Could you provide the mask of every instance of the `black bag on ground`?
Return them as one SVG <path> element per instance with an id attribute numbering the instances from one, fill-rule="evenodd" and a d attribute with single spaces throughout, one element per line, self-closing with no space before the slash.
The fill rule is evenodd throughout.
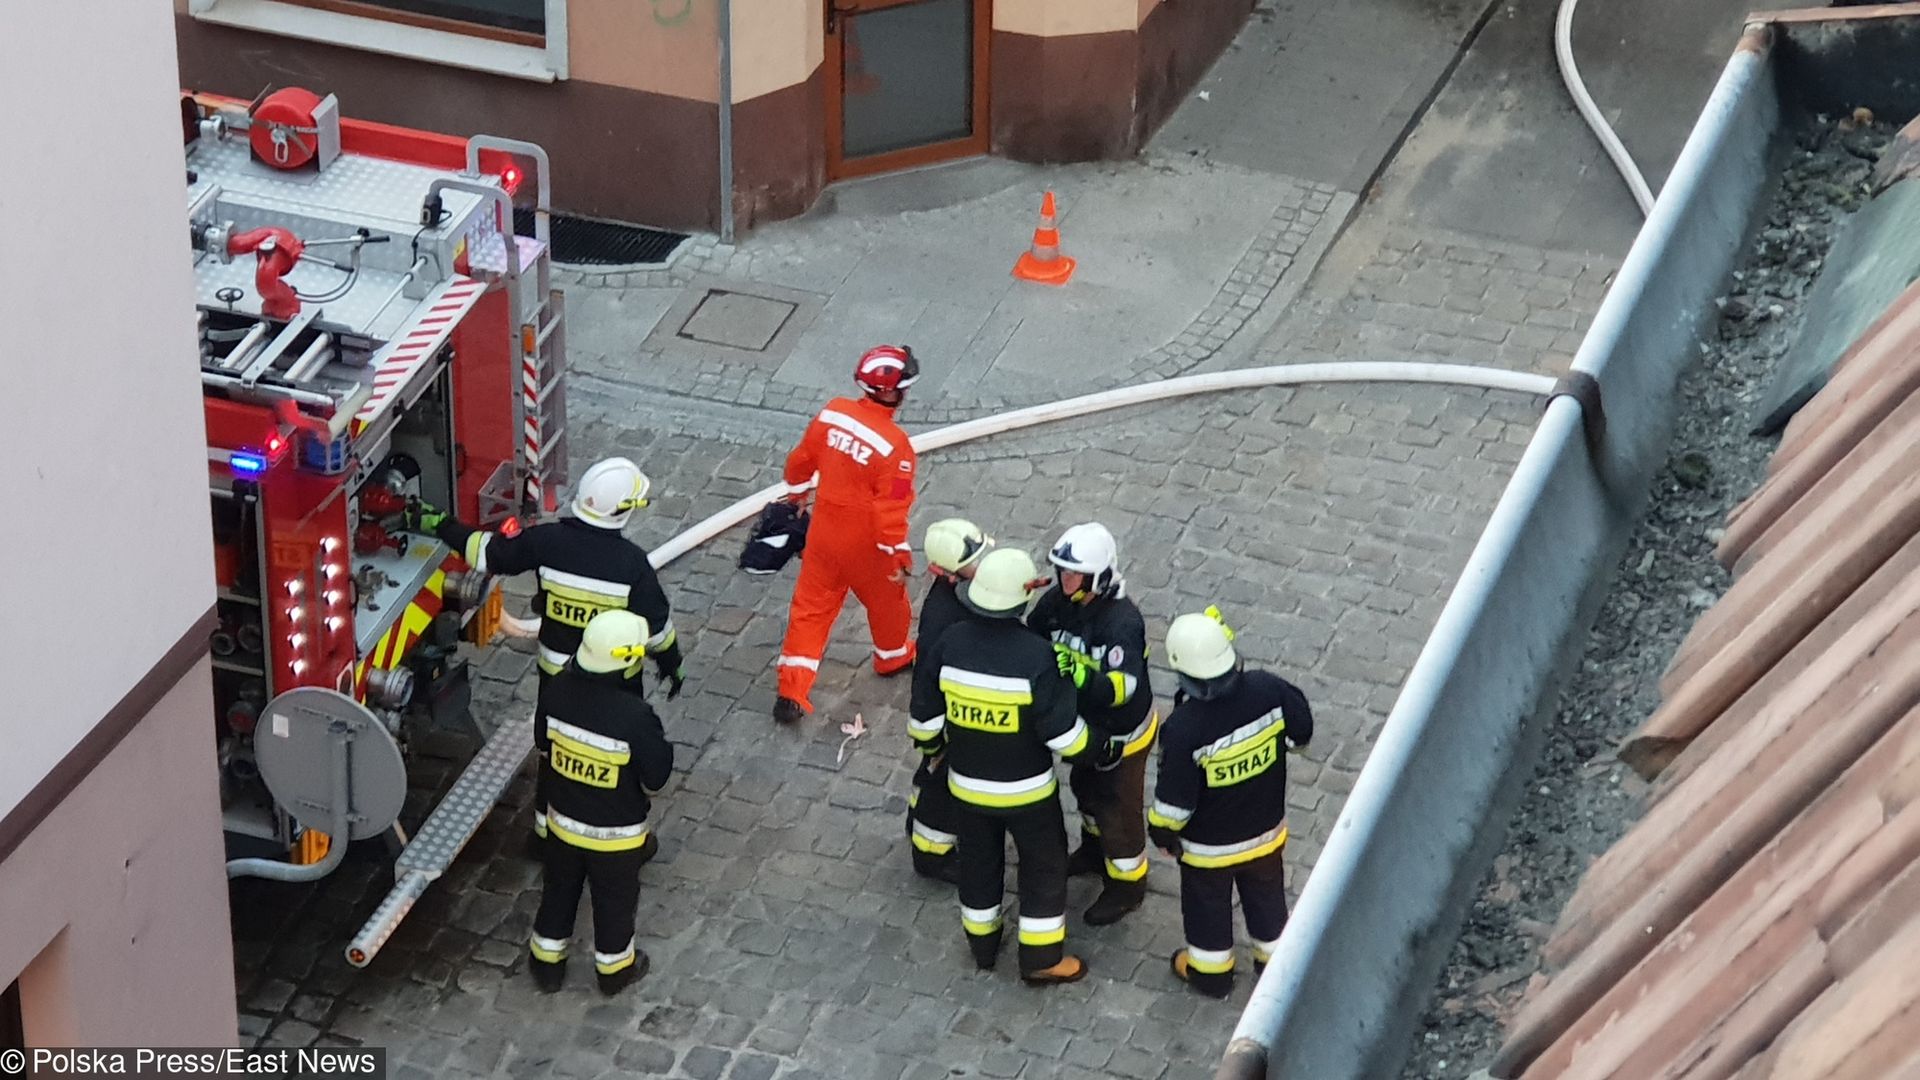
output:
<path id="1" fill-rule="evenodd" d="M 751 574 L 773 574 L 782 569 L 790 559 L 800 555 L 805 545 L 810 516 L 804 509 L 784 500 L 775 500 L 764 508 L 753 528 L 748 542 L 739 559 L 739 568 Z"/>

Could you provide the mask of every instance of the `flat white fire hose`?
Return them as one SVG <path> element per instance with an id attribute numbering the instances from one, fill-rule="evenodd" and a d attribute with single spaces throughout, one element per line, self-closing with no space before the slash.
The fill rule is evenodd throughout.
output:
<path id="1" fill-rule="evenodd" d="M 1557 13 L 1554 40 L 1556 57 L 1561 75 L 1578 111 L 1599 141 L 1628 187 L 1643 216 L 1650 214 L 1655 198 L 1644 177 L 1624 145 L 1602 115 L 1587 89 L 1579 72 L 1572 48 L 1571 31 L 1578 0 L 1562 0 Z"/>
<path id="2" fill-rule="evenodd" d="M 1378 382 L 1421 383 L 1513 391 L 1543 396 L 1551 392 L 1556 380 L 1550 376 L 1477 366 L 1413 362 L 1338 362 L 1271 366 L 1183 376 L 1104 391 L 945 426 L 911 437 L 915 452 L 925 452 L 1012 431 L 1129 406 L 1220 391 L 1289 385 Z M 650 563 L 659 568 L 756 516 L 769 502 L 791 492 L 783 482 L 762 489 L 676 535 L 651 553 Z M 514 620 L 521 632 L 538 620 Z"/>

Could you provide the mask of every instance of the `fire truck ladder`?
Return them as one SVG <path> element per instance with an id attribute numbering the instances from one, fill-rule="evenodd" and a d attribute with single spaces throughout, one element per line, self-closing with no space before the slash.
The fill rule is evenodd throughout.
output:
<path id="1" fill-rule="evenodd" d="M 468 843 L 526 761 L 534 742 L 532 714 L 501 724 L 415 834 L 395 862 L 395 885 L 346 948 L 346 959 L 355 967 L 366 967 L 394 933 L 429 885 L 442 875 Z"/>
<path id="2" fill-rule="evenodd" d="M 523 426 L 526 504 L 538 515 L 556 510 L 558 490 L 564 482 L 567 451 L 564 382 L 564 296 L 559 290 L 552 290 L 536 315 L 536 323 L 523 330 L 522 393 L 520 408 Z"/>

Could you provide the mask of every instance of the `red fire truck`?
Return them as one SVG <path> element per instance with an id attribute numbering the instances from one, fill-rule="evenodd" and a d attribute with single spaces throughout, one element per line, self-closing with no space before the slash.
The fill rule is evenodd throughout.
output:
<path id="1" fill-rule="evenodd" d="M 499 589 L 434 538 L 405 528 L 410 507 L 423 500 L 493 528 L 553 510 L 566 463 L 562 294 L 550 289 L 548 158 L 536 145 L 483 136 L 463 139 L 340 118 L 336 98 L 285 88 L 248 102 L 196 93 L 181 96 L 221 624 L 211 643 L 230 875 L 309 881 L 337 867 L 349 840 L 385 836 L 397 851 L 395 892 L 348 950 L 353 963 L 366 964 L 423 890 L 457 855 L 528 755 L 530 718 L 483 726 L 472 716 L 460 641 L 488 642 L 501 619 Z M 434 728 L 468 731 L 482 747 L 413 837 L 396 822 L 406 794 L 410 743 Z M 532 236 L 516 235 L 515 208 L 532 211 Z"/>

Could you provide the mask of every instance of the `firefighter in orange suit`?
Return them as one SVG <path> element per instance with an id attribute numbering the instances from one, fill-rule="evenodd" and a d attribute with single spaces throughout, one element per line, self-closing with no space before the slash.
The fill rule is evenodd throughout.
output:
<path id="1" fill-rule="evenodd" d="M 908 516 L 914 495 L 916 455 L 905 432 L 894 422 L 894 414 L 920 370 L 910 348 L 880 345 L 861 356 L 853 377 L 865 394 L 861 399 L 835 398 L 816 416 L 786 462 L 783 478 L 797 495 L 818 474 L 812 519 L 791 606 L 788 628 L 778 661 L 778 697 L 773 714 L 775 721 L 789 725 L 813 708 L 809 695 L 832 628 L 850 589 L 866 610 L 873 643 L 874 669 L 883 677 L 907 672 L 913 666 L 912 614 L 906 584 L 913 562 L 908 536 Z"/>

